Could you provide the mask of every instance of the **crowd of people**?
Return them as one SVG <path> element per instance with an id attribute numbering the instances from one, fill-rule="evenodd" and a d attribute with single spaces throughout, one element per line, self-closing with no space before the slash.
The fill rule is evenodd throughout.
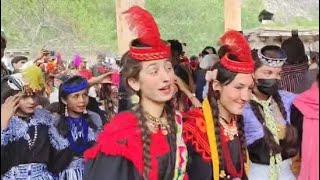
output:
<path id="1" fill-rule="evenodd" d="M 130 28 L 138 37 L 130 42 L 129 49 L 119 61 L 108 59 L 104 53 L 97 53 L 97 61 L 92 67 L 87 67 L 88 60 L 79 54 L 75 54 L 70 64 L 66 64 L 62 54 L 51 49 L 42 49 L 38 58 L 32 60 L 24 56 L 16 56 L 11 59 L 11 68 L 1 62 L 1 179 L 6 180 L 22 179 L 47 180 L 55 179 L 80 180 L 136 180 L 140 179 L 161 180 L 217 180 L 221 179 L 246 180 L 319 180 L 319 52 L 306 52 L 303 44 L 298 35 L 294 35 L 282 43 L 281 47 L 276 45 L 267 45 L 259 49 L 251 47 L 242 33 L 234 30 L 227 31 L 220 37 L 218 50 L 211 46 L 207 46 L 196 56 L 188 56 L 184 49 L 188 45 L 177 40 L 163 40 L 153 16 L 147 11 L 135 5 L 124 13 Z M 3 57 L 7 42 L 4 31 L 1 31 L 1 60 Z"/>

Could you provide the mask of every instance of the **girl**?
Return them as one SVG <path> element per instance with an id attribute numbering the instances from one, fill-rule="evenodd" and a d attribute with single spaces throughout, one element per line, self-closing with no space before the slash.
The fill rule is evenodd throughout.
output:
<path id="1" fill-rule="evenodd" d="M 123 74 L 128 86 L 140 96 L 140 100 L 139 104 L 130 110 L 116 115 L 104 128 L 98 139 L 97 145 L 85 152 L 85 157 L 88 161 L 86 167 L 84 179 L 93 180 L 102 178 L 111 180 L 115 179 L 122 180 L 132 179 L 136 180 L 141 179 L 183 179 L 186 162 L 186 148 L 181 136 L 182 126 L 181 115 L 173 110 L 168 103 L 173 95 L 174 72 L 171 64 L 169 60 L 171 56 L 170 49 L 170 45 L 161 39 L 157 26 L 152 17 L 147 11 L 135 6 L 129 9 L 126 13 L 128 14 L 130 26 L 136 28 L 138 32 L 138 38 L 132 41 L 131 43 L 127 61 L 123 68 Z"/>
<path id="2" fill-rule="evenodd" d="M 44 89 L 44 78 L 40 68 L 30 63 L 25 63 L 21 73 L 12 74 L 2 87 L 1 102 L 5 102 L 1 106 L 1 179 L 7 180 L 10 179 L 32 179 L 39 180 L 48 179 L 53 179 L 52 174 L 48 171 L 59 172 L 65 167 L 61 166 L 56 166 L 60 161 L 66 157 L 57 155 L 64 152 L 60 151 L 56 148 L 64 145 L 64 141 L 61 141 L 52 123 L 52 118 L 50 113 L 43 109 L 37 109 L 39 96 L 40 96 Z"/>
<path id="3" fill-rule="evenodd" d="M 87 149 L 91 147 L 94 143 L 96 139 L 96 135 L 101 127 L 102 126 L 102 122 L 99 115 L 93 112 L 86 110 L 89 100 L 88 91 L 89 85 L 87 81 L 83 78 L 79 76 L 75 76 L 70 78 L 61 84 L 59 88 L 59 92 L 60 116 L 56 126 L 61 137 L 68 141 L 67 146 L 63 147 L 65 148 L 64 156 L 67 157 L 65 162 L 60 162 L 63 163 L 68 164 L 68 166 L 64 171 L 59 174 L 59 179 L 68 179 L 73 180 L 82 179 L 84 166 L 83 156 L 83 152 Z M 70 164 L 69 159 L 73 159 Z"/>
<path id="4" fill-rule="evenodd" d="M 245 132 L 251 164 L 250 170 L 249 179 L 272 179 L 284 179 L 289 180 L 295 178 L 290 169 L 291 162 L 290 158 L 296 154 L 297 133 L 295 128 L 290 125 L 290 108 L 295 97 L 293 94 L 285 91 L 279 91 L 278 86 L 278 82 L 280 79 L 280 73 L 283 65 L 286 59 L 285 53 L 278 46 L 268 45 L 257 51 L 253 51 L 253 55 L 255 62 L 255 69 L 254 78 L 256 83 L 253 91 L 253 95 L 249 103 L 245 108 L 243 115 L 244 119 Z"/>
<path id="5" fill-rule="evenodd" d="M 187 171 L 190 179 L 196 179 L 207 180 L 212 179 L 216 180 L 221 179 L 246 179 L 246 174 L 244 166 L 246 162 L 246 148 L 243 131 L 243 120 L 241 115 L 245 104 L 250 98 L 252 87 L 253 89 L 253 80 L 252 75 L 254 68 L 249 46 L 242 34 L 236 31 L 229 31 L 221 38 L 222 48 L 226 49 L 220 61 L 215 66 L 213 71 L 208 71 L 206 78 L 209 83 L 209 92 L 208 96 L 203 102 L 201 110 L 200 108 L 189 111 L 183 128 L 183 135 L 188 147 L 189 161 Z"/>

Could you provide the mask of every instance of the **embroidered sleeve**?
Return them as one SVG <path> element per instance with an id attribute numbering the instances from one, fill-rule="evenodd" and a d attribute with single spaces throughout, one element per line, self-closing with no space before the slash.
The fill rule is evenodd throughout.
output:
<path id="1" fill-rule="evenodd" d="M 52 125 L 51 125 L 48 130 L 49 137 L 51 145 L 57 150 L 61 150 L 67 148 L 69 145 L 69 143 L 67 139 L 62 137 L 58 132 L 58 130 Z"/>
<path id="2" fill-rule="evenodd" d="M 16 141 L 20 139 L 21 138 L 25 137 L 27 133 L 28 127 L 27 123 L 24 122 L 19 120 L 18 118 L 14 117 L 12 117 L 7 128 L 1 131 L 1 146 L 5 146 L 10 142 Z"/>
<path id="3" fill-rule="evenodd" d="M 91 141 L 96 141 L 96 137 L 98 132 L 94 132 L 94 130 L 92 128 L 88 128 L 88 140 Z"/>
<path id="4" fill-rule="evenodd" d="M 6 146 L 8 144 L 10 137 L 10 133 L 8 129 L 9 128 L 5 128 L 7 129 L 1 130 L 1 146 Z"/>

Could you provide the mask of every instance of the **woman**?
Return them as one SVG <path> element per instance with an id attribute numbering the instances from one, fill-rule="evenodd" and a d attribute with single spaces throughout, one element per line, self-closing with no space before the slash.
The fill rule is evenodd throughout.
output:
<path id="1" fill-rule="evenodd" d="M 290 158 L 296 154 L 296 149 L 297 133 L 295 128 L 290 125 L 290 108 L 295 97 L 293 94 L 285 91 L 279 91 L 278 87 L 278 83 L 282 66 L 286 60 L 286 56 L 281 47 L 270 45 L 262 48 L 261 50 L 253 51 L 253 55 L 255 62 L 255 69 L 254 78 L 256 83 L 253 91 L 253 95 L 249 103 L 245 108 L 243 112 L 245 132 L 249 155 L 251 162 L 249 179 L 285 179 L 287 180 L 295 178 L 290 169 L 291 162 Z"/>
<path id="2" fill-rule="evenodd" d="M 184 138 L 188 147 L 189 161 L 187 171 L 190 179 L 196 179 L 207 180 L 212 179 L 216 180 L 221 179 L 246 179 L 247 175 L 245 171 L 246 155 L 246 147 L 244 138 L 242 113 L 245 103 L 250 99 L 251 91 L 253 87 L 253 79 L 252 74 L 254 70 L 254 65 L 251 55 L 250 48 L 242 34 L 236 31 L 228 31 L 221 39 L 222 47 L 228 49 L 216 65 L 214 70 L 207 73 L 207 79 L 209 82 L 209 92 L 208 96 L 203 102 L 202 109 L 196 109 L 189 111 L 184 124 L 183 131 Z"/>
<path id="3" fill-rule="evenodd" d="M 159 179 L 183 179 L 186 162 L 186 148 L 181 135 L 182 128 L 181 123 L 181 116 L 172 109 L 168 104 L 173 95 L 174 72 L 169 59 L 171 55 L 170 50 L 170 45 L 161 39 L 157 26 L 152 17 L 148 12 L 135 5 L 127 11 L 130 27 L 136 28 L 138 32 L 138 38 L 132 41 L 129 52 L 127 61 L 123 67 L 123 76 L 126 81 L 129 88 L 134 91 L 140 96 L 140 100 L 139 104 L 128 111 L 122 112 L 116 115 L 109 123 L 105 125 L 104 129 L 99 136 L 97 144 L 92 148 L 85 152 L 85 158 L 88 160 L 85 172 L 85 179 L 92 180 L 104 178 L 112 180 L 115 179 L 121 180 L 134 179 L 148 179 L 152 180 Z"/>
<path id="4" fill-rule="evenodd" d="M 87 81 L 83 78 L 79 76 L 73 76 L 61 84 L 59 88 L 59 92 L 60 116 L 58 121 L 56 124 L 59 135 L 63 138 L 69 142 L 64 146 L 65 152 L 64 156 L 67 157 L 65 162 L 60 162 L 68 164 L 67 168 L 63 170 L 63 172 L 59 173 L 59 179 L 68 179 L 73 180 L 82 179 L 83 175 L 84 165 L 83 156 L 83 152 L 89 148 L 95 143 L 96 139 L 96 135 L 101 127 L 102 126 L 102 122 L 99 115 L 91 111 L 87 111 L 87 107 L 89 100 L 88 91 L 89 85 Z M 73 159 L 70 163 L 69 159 Z"/>
<path id="5" fill-rule="evenodd" d="M 293 104 L 291 111 L 291 124 L 298 128 L 299 136 L 299 145 L 300 149 L 298 158 L 293 160 L 292 171 L 297 175 L 299 180 L 304 180 L 319 179 L 319 75 L 318 73 L 317 81 L 313 83 L 311 87 L 306 91 L 298 95 Z M 301 160 L 301 166 L 299 165 Z"/>
<path id="6" fill-rule="evenodd" d="M 1 179 L 7 180 L 10 179 L 53 179 L 51 172 L 60 172 L 64 167 L 58 165 L 61 159 L 66 158 L 63 156 L 58 156 L 58 152 L 63 154 L 63 150 L 58 150 L 57 147 L 62 146 L 64 142 L 60 140 L 55 128 L 52 124 L 52 118 L 50 113 L 43 109 L 37 109 L 39 98 L 44 89 L 44 78 L 41 69 L 34 65 L 28 63 L 24 65 L 21 73 L 17 73 L 9 76 L 8 81 L 1 88 L 3 94 L 1 96 L 3 104 L 1 106 Z"/>

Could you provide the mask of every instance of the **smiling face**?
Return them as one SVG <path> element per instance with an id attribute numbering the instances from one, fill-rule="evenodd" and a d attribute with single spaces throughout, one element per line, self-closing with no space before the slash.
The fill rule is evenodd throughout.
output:
<path id="1" fill-rule="evenodd" d="M 139 79 L 129 78 L 128 83 L 130 87 L 136 91 L 140 91 L 141 98 L 145 100 L 161 103 L 163 103 L 169 100 L 173 97 L 174 91 L 174 86 L 173 88 L 174 80 L 174 73 L 173 68 L 171 62 L 166 59 L 158 60 L 141 62 L 142 68 L 139 74 Z"/>
<path id="2" fill-rule="evenodd" d="M 233 81 L 226 85 L 222 85 L 218 82 L 215 84 L 213 84 L 213 89 L 219 91 L 220 96 L 219 101 L 220 105 L 221 103 L 220 111 L 222 114 L 225 113 L 236 115 L 238 115 L 242 114 L 242 113 L 245 103 L 249 101 L 251 96 L 252 91 L 254 84 L 252 74 L 242 74 L 238 73 L 235 77 Z"/>

